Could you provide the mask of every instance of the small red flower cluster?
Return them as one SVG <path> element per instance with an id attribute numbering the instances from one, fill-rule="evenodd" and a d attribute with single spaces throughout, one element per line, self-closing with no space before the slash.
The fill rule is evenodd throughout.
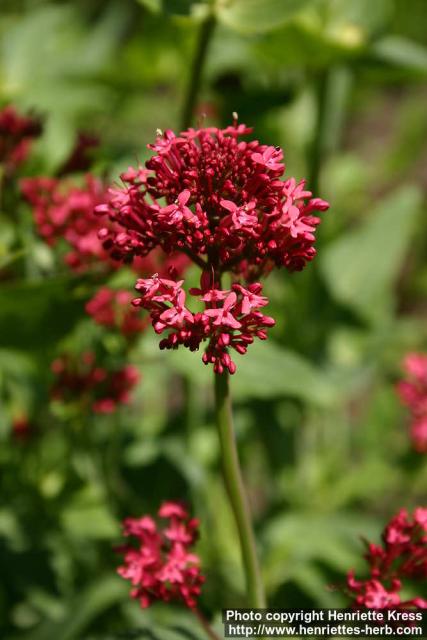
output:
<path id="1" fill-rule="evenodd" d="M 182 288 L 183 280 L 175 281 L 155 276 L 137 281 L 136 288 L 142 295 L 132 303 L 149 311 L 154 329 L 159 335 L 167 330 L 168 334 L 160 343 L 160 349 L 171 349 L 183 345 L 193 351 L 198 349 L 201 343 L 208 340 L 208 344 L 202 359 L 205 364 L 213 363 L 215 373 L 222 373 L 226 368 L 232 375 L 237 367 L 227 351 L 231 348 L 241 354 L 246 353 L 248 345 L 252 343 L 255 337 L 267 339 L 266 329 L 276 324 L 274 319 L 261 313 L 259 310 L 269 302 L 262 294 L 262 285 L 258 283 L 250 284 L 245 288 L 239 284 L 233 284 L 230 290 L 221 290 L 209 284 L 209 275 L 205 272 L 202 277 L 201 289 L 190 289 L 191 294 L 199 297 L 205 308 L 202 312 L 193 313 L 186 307 L 186 294 Z"/>
<path id="2" fill-rule="evenodd" d="M 27 415 L 23 414 L 18 417 L 15 417 L 12 421 L 12 429 L 11 434 L 13 438 L 19 441 L 24 442 L 28 441 L 33 434 L 34 436 L 34 425 L 30 421 Z"/>
<path id="3" fill-rule="evenodd" d="M 406 608 L 410 607 L 427 608 L 427 600 L 420 597 L 402 601 L 399 593 L 402 588 L 404 580 L 425 580 L 427 576 L 427 508 L 417 507 L 411 518 L 405 510 L 401 510 L 387 525 L 382 535 L 383 545 L 368 544 L 368 550 L 365 557 L 370 567 L 370 578 L 363 581 L 356 580 L 353 571 L 349 572 L 347 580 L 347 585 L 354 599 L 353 605 L 371 608 Z"/>
<path id="4" fill-rule="evenodd" d="M 32 141 L 41 134 L 42 130 L 41 122 L 36 118 L 19 115 L 15 108 L 11 104 L 0 111 L 0 164 L 4 165 L 7 173 L 13 173 L 26 159 L 29 153 Z"/>
<path id="5" fill-rule="evenodd" d="M 89 170 L 92 164 L 94 151 L 99 145 L 100 141 L 98 137 L 82 131 L 80 131 L 77 136 L 74 146 L 69 156 L 60 168 L 57 173 L 59 177 L 68 175 L 74 173 L 81 173 Z"/>
<path id="6" fill-rule="evenodd" d="M 74 359 L 68 355 L 57 358 L 51 366 L 55 379 L 51 389 L 51 398 L 65 402 L 80 402 L 85 405 L 89 405 L 95 413 L 113 413 L 119 404 L 128 403 L 131 390 L 135 387 L 140 378 L 139 373 L 135 367 L 129 365 L 117 370 L 110 370 L 97 364 L 95 354 L 91 352 L 85 352 L 80 359 Z"/>
<path id="7" fill-rule="evenodd" d="M 407 378 L 399 382 L 397 386 L 397 390 L 402 402 L 409 407 L 411 414 L 411 437 L 415 450 L 421 453 L 427 453 L 427 355 L 419 353 L 410 353 L 405 357 L 403 365 Z"/>
<path id="8" fill-rule="evenodd" d="M 131 582 L 134 587 L 130 595 L 139 601 L 142 608 L 148 607 L 154 602 L 160 600 L 167 602 L 174 600 L 183 601 L 189 608 L 195 608 L 204 578 L 200 572 L 200 559 L 190 551 L 198 536 L 199 521 L 195 519 L 190 519 L 186 509 L 178 503 L 165 501 L 159 509 L 158 516 L 168 521 L 166 528 L 160 529 L 151 516 L 144 516 L 138 519 L 128 518 L 123 522 L 124 536 L 136 538 L 136 546 L 127 544 L 116 550 L 124 555 L 124 564 L 118 568 L 118 574 Z"/>
<path id="9" fill-rule="evenodd" d="M 108 256 L 104 250 L 98 238 L 99 224 L 93 213 L 94 207 L 105 198 L 105 190 L 101 182 L 92 176 L 87 174 L 84 184 L 80 186 L 66 180 L 44 177 L 28 178 L 21 181 L 21 188 L 24 196 L 33 208 L 33 215 L 39 233 L 49 245 L 54 246 L 64 239 L 70 249 L 65 256 L 65 263 L 74 270 L 81 272 L 94 265 L 108 260 Z"/>
<path id="10" fill-rule="evenodd" d="M 118 329 L 124 335 L 129 337 L 141 332 L 146 325 L 146 322 L 140 318 L 136 308 L 131 306 L 133 296 L 131 292 L 126 290 L 115 290 L 108 287 L 102 287 L 86 305 L 86 310 L 96 323 L 106 327 Z"/>
<path id="11" fill-rule="evenodd" d="M 279 180 L 285 170 L 282 149 L 263 145 L 256 141 L 239 141 L 240 136 L 250 133 L 251 129 L 236 123 L 222 130 L 213 127 L 197 130 L 190 129 L 177 136 L 170 130 L 158 136 L 154 145 L 149 145 L 156 153 L 146 164 L 146 168 L 130 169 L 121 176 L 124 187 L 110 190 L 110 201 L 95 208 L 100 216 L 106 215 L 120 227 L 119 231 L 106 228 L 100 233 L 105 247 L 115 258 L 124 260 L 146 255 L 158 245 L 167 253 L 183 250 L 201 265 L 206 259 L 218 272 L 231 271 L 252 281 L 275 266 L 284 266 L 291 271 L 302 269 L 314 256 L 315 229 L 321 220 L 312 213 L 326 210 L 329 205 L 306 190 L 304 180 L 297 184 L 295 179 Z"/>

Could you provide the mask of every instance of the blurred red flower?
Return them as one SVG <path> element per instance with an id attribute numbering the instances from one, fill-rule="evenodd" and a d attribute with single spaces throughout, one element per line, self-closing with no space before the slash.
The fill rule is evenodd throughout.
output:
<path id="1" fill-rule="evenodd" d="M 105 189 L 101 181 L 91 175 L 86 175 L 83 184 L 79 185 L 66 179 L 42 177 L 26 178 L 21 181 L 21 189 L 24 196 L 33 208 L 33 217 L 39 233 L 51 247 L 64 240 L 68 248 L 64 260 L 71 269 L 80 272 L 99 264 L 107 264 L 110 269 L 116 266 L 105 251 L 98 237 L 99 223 L 93 212 L 96 205 L 105 198 Z"/>
<path id="2" fill-rule="evenodd" d="M 410 433 L 414 448 L 420 453 L 427 453 L 427 355 L 420 353 L 410 353 L 406 355 L 403 364 L 403 368 L 406 375 L 405 379 L 398 382 L 397 387 L 397 391 L 402 402 L 409 408 L 411 415 L 411 424 Z"/>
<path id="3" fill-rule="evenodd" d="M 128 337 L 141 332 L 148 323 L 141 319 L 135 307 L 130 304 L 134 296 L 130 291 L 124 290 L 115 290 L 108 287 L 102 287 L 86 305 L 86 311 L 94 320 L 98 324 L 111 328 L 115 328 Z"/>
<path id="4" fill-rule="evenodd" d="M 83 404 L 89 404 L 95 413 L 113 413 L 119 404 L 127 403 L 130 397 L 130 393 L 140 379 L 139 372 L 134 366 L 128 365 L 122 368 L 112 370 L 98 364 L 94 352 L 85 352 L 80 358 L 72 357 L 68 354 L 55 359 L 51 366 L 55 379 L 51 389 L 51 397 L 62 402 L 79 402 Z"/>
<path id="5" fill-rule="evenodd" d="M 30 151 L 31 145 L 34 139 L 40 135 L 42 131 L 42 127 L 40 119 L 30 116 L 23 116 L 18 113 L 14 106 L 9 105 L 0 110 L 0 162 L 4 167 L 7 174 L 13 173 L 26 159 Z"/>

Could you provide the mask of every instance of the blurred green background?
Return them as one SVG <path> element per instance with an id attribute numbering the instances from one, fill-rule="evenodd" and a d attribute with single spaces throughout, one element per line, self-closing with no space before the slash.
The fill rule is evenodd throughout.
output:
<path id="1" fill-rule="evenodd" d="M 197 109 L 208 124 L 227 125 L 234 110 L 262 142 L 283 146 L 288 175 L 309 178 L 308 187 L 332 203 L 318 231 L 318 258 L 301 274 L 274 273 L 264 285 L 277 323 L 267 342 L 254 345 L 239 364 L 232 384 L 239 446 L 254 515 L 269 603 L 276 607 L 343 606 L 347 600 L 338 588 L 351 566 L 364 575 L 361 536 L 377 539 L 385 523 L 399 508 L 425 504 L 427 481 L 426 456 L 412 452 L 406 415 L 393 390 L 406 351 L 427 349 L 427 224 L 425 198 L 427 159 L 427 4 L 422 0 L 218 0 L 217 21 L 205 66 Z M 118 561 L 112 547 L 120 541 L 120 519 L 156 511 L 162 499 L 185 498 L 202 522 L 202 536 L 198 548 L 207 580 L 200 603 L 208 615 L 219 616 L 221 607 L 243 605 L 244 592 L 237 537 L 219 472 L 220 462 L 212 411 L 211 372 L 201 364 L 199 354 L 158 352 L 156 337 L 148 330 L 125 354 L 143 375 L 132 403 L 109 417 L 86 414 L 49 403 L 50 362 L 63 348 L 83 349 L 97 343 L 114 358 L 124 357 L 122 337 L 93 325 L 84 312 L 85 302 L 103 282 L 70 273 L 34 232 L 29 207 L 16 196 L 11 207 L 3 202 L 0 218 L 0 578 L 0 636 L 8 640 L 106 640 L 137 629 L 130 637 L 169 640 L 204 637 L 191 616 L 181 608 L 159 604 L 144 613 L 128 596 L 128 584 L 114 574 Z M 44 132 L 19 176 L 53 174 L 68 156 L 80 129 L 100 137 L 94 172 L 114 180 L 126 166 L 146 159 L 157 128 L 179 129 L 198 34 L 209 6 L 190 0 L 81 0 L 68 2 L 37 0 L 1 0 L 0 101 L 44 116 Z M 23 443 L 13 437 L 11 422 L 18 414 L 28 415 L 35 433 Z M 133 278 L 124 272 L 113 277 L 132 288 Z"/>

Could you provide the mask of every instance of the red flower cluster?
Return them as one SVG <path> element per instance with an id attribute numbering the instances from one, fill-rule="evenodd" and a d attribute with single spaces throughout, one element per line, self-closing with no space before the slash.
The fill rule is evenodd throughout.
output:
<path id="1" fill-rule="evenodd" d="M 65 402 L 79 402 L 85 405 L 89 405 L 95 413 L 113 413 L 119 404 L 128 403 L 131 391 L 140 379 L 139 373 L 135 367 L 128 365 L 121 369 L 111 370 L 97 364 L 95 356 L 92 352 L 85 352 L 80 359 L 73 359 L 68 354 L 58 358 L 53 362 L 51 367 L 55 377 L 51 390 L 51 398 Z"/>
<path id="2" fill-rule="evenodd" d="M 99 224 L 93 213 L 94 207 L 105 198 L 105 191 L 102 183 L 91 175 L 87 175 L 84 184 L 80 186 L 68 181 L 55 178 L 40 177 L 24 179 L 21 184 L 23 195 L 33 207 L 33 216 L 40 234 L 52 247 L 64 239 L 70 249 L 65 256 L 65 261 L 73 270 L 81 271 L 102 261 L 110 260 L 98 238 Z"/>
<path id="3" fill-rule="evenodd" d="M 173 600 L 183 601 L 189 608 L 195 608 L 204 578 L 200 572 L 200 559 L 190 551 L 198 536 L 199 520 L 189 518 L 187 511 L 180 504 L 173 502 L 164 502 L 157 514 L 169 522 L 165 528 L 159 529 L 155 521 L 149 516 L 144 516 L 138 519 L 128 518 L 123 522 L 124 536 L 136 538 L 136 545 L 127 544 L 117 550 L 124 555 L 124 564 L 118 570 L 119 575 L 131 582 L 134 587 L 130 595 L 139 601 L 142 608 L 148 607 L 154 602 L 160 600 L 167 602 Z"/>
<path id="4" fill-rule="evenodd" d="M 97 323 L 104 326 L 117 329 L 126 336 L 129 337 L 142 331 L 146 325 L 146 322 L 140 318 L 136 308 L 131 306 L 131 302 L 133 297 L 132 293 L 126 290 L 115 290 L 108 287 L 102 287 L 86 305 L 86 311 L 94 320 Z"/>
<path id="5" fill-rule="evenodd" d="M 427 354 L 411 353 L 406 356 L 403 366 L 408 379 L 400 381 L 397 386 L 397 390 L 402 402 L 410 409 L 412 421 L 411 424 L 411 436 L 415 450 L 421 453 L 427 453 Z"/>
<path id="6" fill-rule="evenodd" d="M 183 280 L 175 281 L 161 278 L 156 275 L 151 278 L 138 280 L 136 287 L 142 297 L 134 299 L 133 304 L 149 311 L 154 329 L 158 334 L 169 333 L 160 343 L 160 349 L 171 349 L 183 345 L 193 351 L 198 349 L 201 343 L 207 340 L 208 344 L 202 359 L 205 364 L 213 363 L 215 373 L 222 373 L 226 368 L 232 375 L 237 368 L 229 354 L 229 349 L 233 349 L 241 354 L 246 353 L 248 345 L 252 343 L 255 337 L 267 339 L 266 329 L 274 325 L 275 321 L 270 317 L 264 315 L 258 310 L 268 304 L 268 299 L 262 295 L 262 285 L 258 283 L 250 284 L 247 289 L 239 284 L 233 284 L 230 290 L 222 290 L 213 285 L 209 285 L 209 274 L 203 273 L 200 289 L 190 289 L 190 294 L 198 296 L 205 308 L 202 312 L 193 313 L 186 307 L 186 294 L 182 288 Z"/>
<path id="7" fill-rule="evenodd" d="M 405 608 L 410 607 L 427 608 L 427 600 L 420 597 L 402 601 L 399 593 L 402 588 L 404 580 L 425 580 L 427 576 L 427 508 L 418 507 L 411 518 L 405 510 L 400 511 L 387 525 L 382 535 L 383 545 L 368 544 L 368 550 L 365 557 L 370 567 L 370 578 L 363 581 L 356 580 L 353 571 L 349 572 L 347 580 L 347 585 L 354 599 L 353 605 L 371 608 Z"/>
<path id="8" fill-rule="evenodd" d="M 213 364 L 215 373 L 234 372 L 236 367 L 229 354 L 231 348 L 243 355 L 255 337 L 266 339 L 266 329 L 274 325 L 274 320 L 258 311 L 269 302 L 261 293 L 261 285 L 255 282 L 258 277 L 269 272 L 275 266 L 284 266 L 291 271 L 302 269 L 315 255 L 315 229 L 321 220 L 313 213 L 326 210 L 329 205 L 306 190 L 304 181 L 297 183 L 294 178 L 280 179 L 285 170 L 281 148 L 262 145 L 257 141 L 243 142 L 240 137 L 252 131 L 244 125 L 238 125 L 237 118 L 233 125 L 221 130 L 216 128 L 190 129 L 177 136 L 171 131 L 159 132 L 155 144 L 149 146 L 155 153 L 147 162 L 145 167 L 131 168 L 121 176 L 124 186 L 111 189 L 108 201 L 96 207 L 97 214 L 108 219 L 110 226 L 101 229 L 99 236 L 112 258 L 126 262 L 143 257 L 158 249 L 169 255 L 175 252 L 186 255 L 203 270 L 201 290 L 190 290 L 190 294 L 199 296 L 205 310 L 195 313 L 186 308 L 183 282 L 157 276 L 138 281 L 136 288 L 142 295 L 133 303 L 149 311 L 155 331 L 168 334 L 160 343 L 160 348 L 177 348 L 180 344 L 196 351 L 202 342 L 209 341 L 202 361 Z M 231 271 L 234 282 L 229 290 L 221 290 L 221 275 Z M 246 288 L 236 282 L 239 278 L 250 285 Z"/>
<path id="9" fill-rule="evenodd" d="M 25 161 L 29 153 L 32 141 L 41 134 L 42 129 L 41 122 L 37 119 L 32 117 L 19 115 L 15 108 L 10 105 L 0 111 L 0 164 L 4 165 L 7 173 L 11 173 L 17 169 L 17 167 Z"/>
<path id="10" fill-rule="evenodd" d="M 99 216 L 107 215 L 120 229 L 104 228 L 101 233 L 105 248 L 117 259 L 130 260 L 135 256 L 145 256 L 158 245 L 167 253 L 180 250 L 186 253 L 198 264 L 213 266 L 217 273 L 231 271 L 253 281 L 274 266 L 284 266 L 291 271 L 302 269 L 314 256 L 315 229 L 321 220 L 312 213 L 326 210 L 329 205 L 306 190 L 304 181 L 297 183 L 294 178 L 280 179 L 285 170 L 281 148 L 262 145 L 257 141 L 245 142 L 238 139 L 252 130 L 236 122 L 222 131 L 216 128 L 190 129 L 177 136 L 170 130 L 158 135 L 155 145 L 149 145 L 156 153 L 146 164 L 146 168 L 130 169 L 121 176 L 124 187 L 110 190 L 110 201 L 95 208 Z"/>

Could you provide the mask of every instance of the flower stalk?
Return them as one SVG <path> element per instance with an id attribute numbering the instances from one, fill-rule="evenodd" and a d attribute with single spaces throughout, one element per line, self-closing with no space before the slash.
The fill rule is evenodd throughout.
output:
<path id="1" fill-rule="evenodd" d="M 200 624 L 206 633 L 208 637 L 212 640 L 220 640 L 219 636 L 213 629 L 208 621 L 203 614 L 198 608 L 194 608 L 193 611 Z"/>
<path id="2" fill-rule="evenodd" d="M 248 605 L 255 608 L 264 608 L 266 604 L 260 569 L 257 554 L 255 540 L 248 501 L 245 490 L 239 462 L 233 424 L 232 407 L 229 382 L 229 374 L 225 371 L 222 375 L 215 374 L 215 416 L 221 447 L 224 477 L 227 490 L 237 526 L 240 542 L 242 557 L 246 578 L 248 598 Z"/>
<path id="3" fill-rule="evenodd" d="M 310 145 L 308 166 L 309 170 L 309 180 L 310 188 L 315 192 L 318 190 L 322 163 L 325 153 L 325 124 L 327 120 L 328 87 L 329 79 L 328 72 L 321 72 L 315 83 L 316 108 L 317 106 L 316 120 L 312 144 Z"/>
<path id="4" fill-rule="evenodd" d="M 191 125 L 193 116 L 199 93 L 204 65 L 206 60 L 209 47 L 214 30 L 216 21 L 213 12 L 211 10 L 201 25 L 197 42 L 195 55 L 192 64 L 187 87 L 182 111 L 181 122 L 182 129 L 186 129 Z"/>

